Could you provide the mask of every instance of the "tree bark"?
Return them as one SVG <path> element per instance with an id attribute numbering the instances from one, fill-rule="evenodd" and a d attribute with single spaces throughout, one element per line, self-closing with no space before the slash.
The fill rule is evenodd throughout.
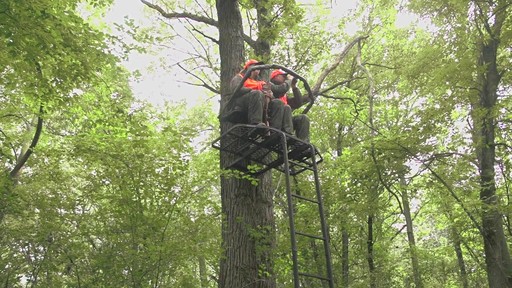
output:
<path id="1" fill-rule="evenodd" d="M 369 212 L 367 220 L 368 227 L 367 248 L 367 259 L 369 267 L 370 285 L 371 288 L 377 287 L 376 273 L 373 248 L 374 248 L 373 226 L 375 215 L 374 208 L 378 206 L 378 185 L 372 185 L 368 194 L 368 202 Z M 373 118 L 374 112 L 374 102 L 375 92 L 372 74 L 370 72 L 362 63 L 361 56 L 360 42 L 358 46 L 358 51 L 356 59 L 359 68 L 368 76 L 369 82 L 369 93 L 368 98 L 369 102 L 368 115 L 368 120 L 370 129 L 371 143 L 371 156 L 377 169 L 376 169 L 379 174 L 379 167 L 376 158 L 375 143 L 376 131 Z"/>
<path id="2" fill-rule="evenodd" d="M 461 244 L 460 236 L 459 236 L 456 228 L 452 226 L 450 229 L 451 231 L 454 250 L 455 250 L 458 262 L 460 272 L 460 276 L 463 287 L 464 288 L 468 288 L 469 286 L 466 268 L 465 266 L 465 262 L 462 251 Z"/>
<path id="3" fill-rule="evenodd" d="M 373 214 L 369 214 L 367 220 L 368 229 L 367 246 L 367 260 L 369 269 L 370 283 L 370 287 L 373 288 L 377 287 L 376 282 L 375 268 L 374 257 L 373 248 L 374 244 L 373 239 L 373 222 L 374 218 Z"/>
<path id="4" fill-rule="evenodd" d="M 208 286 L 208 278 L 207 273 L 206 260 L 204 256 L 199 256 L 198 260 L 199 264 L 200 286 L 202 288 L 207 288 Z"/>
<path id="5" fill-rule="evenodd" d="M 489 23 L 486 15 L 482 11 L 480 17 L 485 21 L 484 25 L 487 33 L 482 35 L 477 47 L 478 51 L 478 70 L 477 79 L 479 95 L 479 101 L 474 101 L 472 114 L 475 130 L 474 139 L 479 168 L 480 182 L 480 199 L 482 203 L 482 230 L 486 260 L 486 269 L 490 288 L 507 287 L 512 287 L 512 265 L 503 227 L 502 214 L 499 210 L 499 200 L 496 193 L 495 170 L 494 166 L 496 159 L 495 151 L 496 107 L 498 86 L 501 80 L 497 65 L 497 53 L 500 41 L 501 29 L 506 18 L 508 3 L 498 3 L 494 9 L 490 8 L 495 16 L 493 25 Z"/>
<path id="6" fill-rule="evenodd" d="M 258 186 L 253 186 L 250 181 L 233 177 L 221 177 L 221 198 L 223 215 L 222 232 L 222 243 L 223 253 L 220 263 L 219 288 L 260 287 L 275 287 L 276 283 L 273 271 L 273 264 L 272 253 L 275 241 L 274 237 L 273 192 L 271 188 L 271 174 L 268 172 L 258 177 Z M 244 59 L 244 49 L 242 20 L 238 2 L 233 0 L 217 0 L 216 4 L 219 22 L 219 49 L 221 61 L 221 110 L 226 102 L 226 98 L 229 94 L 229 83 L 232 77 L 239 71 Z M 227 162 L 231 160 L 229 155 L 221 152 L 221 168 L 226 166 Z M 221 123 L 221 133 L 230 128 L 231 124 L 227 123 Z"/>
<path id="7" fill-rule="evenodd" d="M 479 49 L 480 57 L 477 64 L 484 70 L 478 75 L 479 85 L 479 100 L 472 114 L 475 123 L 476 135 L 476 151 L 478 158 L 480 181 L 480 199 L 483 203 L 482 212 L 482 231 L 484 243 L 484 249 L 486 257 L 486 267 L 489 285 L 490 288 L 507 287 L 512 287 L 512 281 L 511 272 L 512 266 L 503 228 L 502 215 L 498 208 L 498 197 L 496 194 L 495 171 L 494 164 L 496 159 L 495 150 L 495 130 L 496 126 L 494 113 L 497 97 L 497 91 L 500 80 L 499 74 L 497 70 L 496 59 L 499 40 L 495 39 L 480 42 Z"/>
<path id="8" fill-rule="evenodd" d="M 341 226 L 342 232 L 341 230 L 342 236 L 342 256 L 341 260 L 342 268 L 342 275 L 341 286 L 346 288 L 349 287 L 349 235 L 348 230 L 345 223 L 342 223 Z M 336 146 L 337 156 L 340 157 L 343 152 L 343 146 L 342 137 L 343 125 L 340 124 L 337 132 L 337 142 Z"/>
<path id="9" fill-rule="evenodd" d="M 258 39 L 253 47 L 255 54 L 259 56 L 259 60 L 265 61 L 269 61 L 270 57 L 270 45 L 269 40 L 272 41 L 275 39 L 265 39 L 269 36 L 272 37 L 270 32 L 272 24 L 272 15 L 269 11 L 268 7 L 272 7 L 272 5 L 269 5 L 268 0 L 253 0 L 254 5 L 257 12 L 257 25 L 259 33 Z M 262 72 L 270 74 L 268 71 L 262 71 Z"/>
<path id="10" fill-rule="evenodd" d="M 349 287 L 349 235 L 347 229 L 344 227 L 342 227 L 342 280 L 342 287 L 346 287 L 345 288 Z"/>

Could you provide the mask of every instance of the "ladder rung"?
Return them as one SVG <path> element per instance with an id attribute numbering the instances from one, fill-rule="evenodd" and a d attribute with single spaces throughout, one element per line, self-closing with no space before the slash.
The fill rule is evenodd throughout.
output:
<path id="1" fill-rule="evenodd" d="M 296 231 L 295 233 L 299 235 L 305 236 L 306 237 L 313 238 L 321 240 L 325 240 L 325 238 L 323 238 L 323 237 L 310 234 L 300 232 Z"/>
<path id="2" fill-rule="evenodd" d="M 298 274 L 301 276 L 309 277 L 311 278 L 315 278 L 326 281 L 330 281 L 330 279 L 322 276 L 311 274 L 299 272 Z"/>
<path id="3" fill-rule="evenodd" d="M 316 200 L 315 200 L 308 198 L 302 196 L 297 194 L 291 194 L 291 196 L 297 198 L 307 201 L 318 204 L 320 203 Z"/>

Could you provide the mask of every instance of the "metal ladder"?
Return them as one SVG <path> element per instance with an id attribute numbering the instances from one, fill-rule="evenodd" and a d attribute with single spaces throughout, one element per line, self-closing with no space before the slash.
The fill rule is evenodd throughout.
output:
<path id="1" fill-rule="evenodd" d="M 232 154 L 235 158 L 224 168 L 241 170 L 248 174 L 257 175 L 274 168 L 284 173 L 285 177 L 287 202 L 287 210 L 289 218 L 289 222 L 293 268 L 293 282 L 295 288 L 305 287 L 305 279 L 313 279 L 322 283 L 320 287 L 334 288 L 334 283 L 330 250 L 330 243 L 327 225 L 325 219 L 324 210 L 319 181 L 317 166 L 323 160 L 320 154 L 313 145 L 273 128 L 250 125 L 240 124 L 234 126 L 214 141 L 212 147 Z M 297 247 L 299 239 L 309 239 L 309 243 L 315 247 L 315 243 L 321 241 L 324 249 L 325 271 L 321 274 L 300 270 L 308 265 L 300 261 L 302 255 Z M 308 233 L 310 231 L 296 231 L 296 225 L 297 203 L 317 205 L 320 222 L 320 228 Z M 294 176 L 306 171 L 312 171 L 315 184 L 315 196 L 309 197 L 292 192 L 290 176 Z M 238 164 L 243 161 L 249 161 L 255 164 L 246 169 Z"/>

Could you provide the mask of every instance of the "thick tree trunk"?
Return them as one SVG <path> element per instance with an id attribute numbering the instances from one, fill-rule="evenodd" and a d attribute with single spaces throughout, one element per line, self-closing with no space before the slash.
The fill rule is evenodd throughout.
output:
<path id="1" fill-rule="evenodd" d="M 478 156 L 480 180 L 480 198 L 483 204 L 482 211 L 482 229 L 486 259 L 486 264 L 489 286 L 490 288 L 507 287 L 512 287 L 512 277 L 511 272 L 512 266 L 503 228 L 502 215 L 498 208 L 498 196 L 496 195 L 495 174 L 495 170 L 494 166 L 495 160 L 495 109 L 497 97 L 497 91 L 500 79 L 496 63 L 497 49 L 499 42 L 497 39 L 490 39 L 479 44 L 480 52 L 479 65 L 482 69 L 478 77 L 479 86 L 479 100 L 473 112 L 473 118 L 475 125 L 476 139 L 475 148 Z"/>
<path id="2" fill-rule="evenodd" d="M 508 16 L 509 1 L 495 1 L 489 6 L 481 8 L 479 17 L 476 21 L 484 22 L 486 33 L 481 34 L 478 45 L 477 79 L 479 95 L 478 101 L 474 101 L 472 114 L 474 125 L 474 144 L 478 160 L 480 179 L 480 199 L 482 203 L 482 231 L 484 243 L 485 258 L 489 288 L 512 287 L 512 265 L 503 227 L 503 216 L 499 209 L 499 199 L 496 193 L 495 170 L 494 166 L 496 158 L 495 151 L 495 136 L 497 107 L 496 106 L 498 88 L 502 77 L 498 71 L 497 60 L 498 49 L 500 42 L 501 31 Z"/>
<path id="3" fill-rule="evenodd" d="M 219 288 L 260 287 L 276 287 L 273 269 L 272 251 L 275 242 L 274 235 L 273 194 L 271 187 L 271 176 L 268 172 L 258 178 L 258 186 L 253 186 L 249 181 L 232 177 L 221 177 L 221 198 L 223 215 L 222 232 L 222 243 L 223 253 L 220 264 Z M 221 108 L 226 102 L 226 97 L 229 93 L 229 83 L 232 77 L 239 71 L 244 59 L 243 54 L 244 49 L 242 20 L 237 0 L 217 0 L 216 4 L 219 22 L 219 48 L 221 60 Z M 230 158 L 227 154 L 221 152 L 221 167 L 225 167 Z M 230 124 L 224 122 L 221 126 L 221 133 L 229 129 Z"/>

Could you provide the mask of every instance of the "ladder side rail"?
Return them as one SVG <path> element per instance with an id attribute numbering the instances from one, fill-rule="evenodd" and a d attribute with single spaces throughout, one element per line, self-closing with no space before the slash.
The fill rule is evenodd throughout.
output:
<path id="1" fill-rule="evenodd" d="M 330 249 L 330 242 L 329 235 L 325 218 L 323 202 L 321 193 L 320 189 L 320 185 L 318 171 L 315 157 L 314 146 L 311 144 L 310 146 L 311 156 L 313 164 L 313 169 L 315 181 L 315 187 L 317 196 L 319 213 L 320 214 L 322 231 L 324 240 L 324 247 L 325 257 L 327 269 L 327 275 L 330 280 L 329 285 L 330 288 L 334 288 L 334 283 L 332 267 L 332 263 Z"/>
<path id="2" fill-rule="evenodd" d="M 283 162 L 285 177 L 286 187 L 286 191 L 288 207 L 288 214 L 289 218 L 290 234 L 292 253 L 293 270 L 294 288 L 300 288 L 300 283 L 298 267 L 298 252 L 297 247 L 295 226 L 294 219 L 293 200 L 291 195 L 291 191 L 290 170 L 288 159 L 288 152 L 286 136 L 283 132 L 282 142 L 283 152 Z"/>

